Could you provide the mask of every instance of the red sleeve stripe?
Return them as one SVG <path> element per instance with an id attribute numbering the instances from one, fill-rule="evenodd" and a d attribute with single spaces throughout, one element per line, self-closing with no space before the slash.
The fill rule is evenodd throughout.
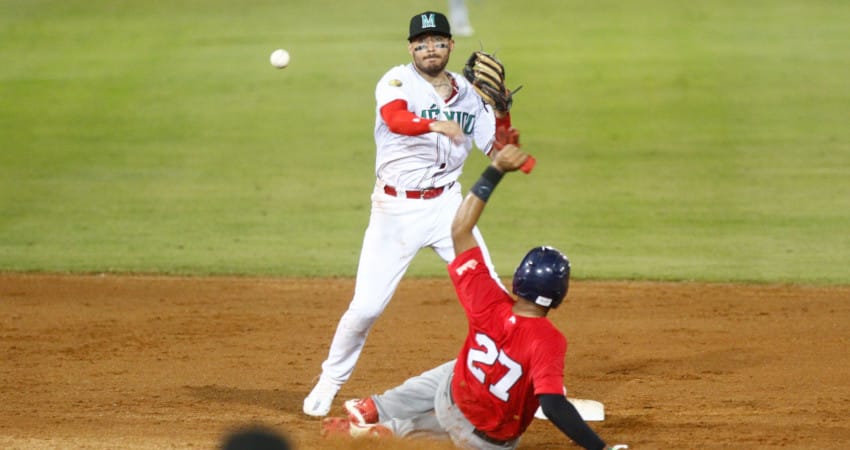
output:
<path id="1" fill-rule="evenodd" d="M 413 136 L 427 133 L 431 131 L 429 125 L 435 120 L 419 117 L 407 109 L 407 101 L 399 99 L 388 103 L 380 109 L 381 116 L 388 127 L 394 133 Z"/>

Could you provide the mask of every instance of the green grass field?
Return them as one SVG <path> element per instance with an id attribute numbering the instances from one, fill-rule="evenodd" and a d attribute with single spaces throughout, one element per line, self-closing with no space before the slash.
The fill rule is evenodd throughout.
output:
<path id="1" fill-rule="evenodd" d="M 369 196 L 374 180 L 374 84 L 390 66 L 408 62 L 405 39 L 408 17 L 427 8 L 445 10 L 445 1 L 207 1 L 0 0 L 0 271 L 137 272 L 295 276 L 353 276 L 369 211 Z M 450 69 L 458 72 L 469 53 L 481 45 L 497 52 L 508 67 L 508 84 L 526 86 L 516 97 L 513 119 L 525 147 L 540 160 L 532 176 L 515 175 L 500 187 L 481 225 L 501 274 L 508 276 L 526 249 L 543 242 L 561 248 L 571 257 L 576 278 L 783 282 L 822 284 L 850 284 L 850 3 L 840 0 L 675 1 L 536 1 L 522 7 L 512 1 L 470 0 L 475 37 L 459 38 Z M 410 273 L 416 276 L 443 276 L 443 263 L 428 250 L 419 255 Z M 292 53 L 291 67 L 277 71 L 268 64 L 268 53 L 281 46 Z M 474 154 L 462 179 L 467 188 L 488 161 Z"/>

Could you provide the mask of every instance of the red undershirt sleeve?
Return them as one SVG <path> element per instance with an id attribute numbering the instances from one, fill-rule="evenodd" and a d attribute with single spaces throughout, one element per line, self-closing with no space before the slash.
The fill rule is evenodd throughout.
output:
<path id="1" fill-rule="evenodd" d="M 511 118 L 510 113 L 508 113 L 502 118 L 496 117 L 496 128 L 502 127 L 509 128 L 511 127 Z"/>
<path id="2" fill-rule="evenodd" d="M 390 130 L 394 133 L 413 136 L 427 133 L 431 131 L 429 127 L 430 124 L 436 120 L 423 118 L 416 115 L 407 109 L 407 101 L 398 99 L 385 104 L 380 110 L 380 114 Z"/>
<path id="3" fill-rule="evenodd" d="M 507 128 L 511 128 L 511 117 L 509 112 L 503 117 L 496 117 L 496 121 L 495 125 L 497 129 L 501 127 Z M 492 158 L 493 153 L 492 152 L 495 147 L 491 146 L 489 151 L 486 154 Z"/>

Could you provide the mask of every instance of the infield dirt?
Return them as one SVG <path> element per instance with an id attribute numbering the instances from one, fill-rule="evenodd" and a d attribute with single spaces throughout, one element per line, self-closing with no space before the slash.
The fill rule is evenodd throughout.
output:
<path id="1" fill-rule="evenodd" d="M 418 441 L 356 441 L 320 438 L 318 420 L 301 414 L 301 402 L 319 371 L 337 322 L 353 293 L 352 279 L 197 278 L 99 275 L 81 276 L 0 274 L 0 447 L 16 449 L 214 449 L 228 432 L 250 423 L 264 424 L 288 436 L 297 449 L 351 448 L 450 449 L 450 444 Z M 842 448 L 850 439 L 850 287 L 576 281 L 564 305 L 550 316 L 569 339 L 565 382 L 571 396 L 600 400 L 606 405 L 607 421 L 590 424 L 610 443 L 628 443 L 632 449 L 691 448 Z M 351 381 L 341 390 L 331 414 L 342 414 L 341 401 L 389 389 L 409 377 L 454 357 L 466 332 L 465 321 L 448 279 L 406 279 L 372 332 Z M 522 440 L 521 449 L 575 448 L 549 422 L 535 421 Z"/>

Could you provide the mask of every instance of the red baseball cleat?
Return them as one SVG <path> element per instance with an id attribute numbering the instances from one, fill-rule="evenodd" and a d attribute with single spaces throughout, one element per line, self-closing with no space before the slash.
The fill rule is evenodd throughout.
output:
<path id="1" fill-rule="evenodd" d="M 367 397 L 362 399 L 355 399 L 349 400 L 344 403 L 344 407 L 348 414 L 349 420 L 354 424 L 363 425 L 379 423 L 379 414 L 375 404 L 371 397 Z"/>
<path id="2" fill-rule="evenodd" d="M 352 437 L 359 438 L 369 437 L 370 438 L 384 438 L 393 436 L 393 431 L 383 425 L 375 424 L 371 424 L 361 425 L 350 421 L 350 433 Z"/>
<path id="3" fill-rule="evenodd" d="M 330 417 L 322 420 L 321 423 L 321 435 L 324 437 L 330 437 L 351 436 L 351 423 L 347 418 L 337 417 Z"/>
<path id="4" fill-rule="evenodd" d="M 393 437 L 393 431 L 384 426 L 376 424 L 358 424 L 351 422 L 348 418 L 336 417 L 330 417 L 322 420 L 321 425 L 321 435 L 326 438 L 335 437 L 374 438 Z"/>

